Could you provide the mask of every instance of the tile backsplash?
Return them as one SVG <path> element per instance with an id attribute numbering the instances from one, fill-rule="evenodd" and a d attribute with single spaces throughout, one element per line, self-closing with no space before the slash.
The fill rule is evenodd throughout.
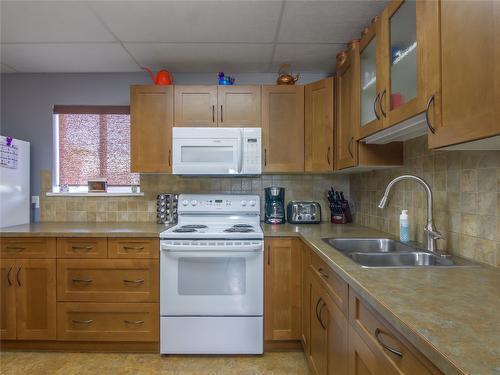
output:
<path id="1" fill-rule="evenodd" d="M 378 209 L 378 204 L 389 181 L 393 178 L 402 174 L 414 174 L 426 180 L 432 188 L 434 201 L 434 218 L 436 227 L 446 238 L 438 241 L 438 248 L 449 252 L 481 262 L 500 267 L 500 151 L 434 151 L 428 149 L 426 136 L 405 142 L 404 167 L 350 175 L 350 194 L 358 209 L 354 219 L 356 223 L 384 231 L 399 236 L 399 216 L 402 209 L 409 209 L 411 239 L 425 244 L 424 229 L 426 222 L 426 198 L 424 190 L 417 182 L 401 181 L 394 186 L 390 194 L 388 208 Z"/>
<path id="2" fill-rule="evenodd" d="M 52 190 L 52 179 L 50 171 L 43 171 L 41 175 L 41 187 L 42 193 L 41 200 L 40 221 L 49 222 L 53 221 L 86 222 L 156 222 L 156 196 L 159 192 L 172 193 L 233 193 L 258 194 L 261 199 L 261 213 L 264 208 L 264 188 L 271 186 L 285 187 L 285 200 L 314 200 L 320 202 L 323 213 L 322 218 L 325 222 L 329 220 L 329 210 L 325 192 L 333 185 L 337 190 L 343 190 L 349 197 L 349 178 L 345 175 L 340 176 L 328 174 L 304 174 L 262 175 L 258 177 L 245 178 L 235 177 L 189 177 L 161 174 L 141 174 L 141 190 L 146 194 L 142 197 L 47 197 L 44 193 Z"/>

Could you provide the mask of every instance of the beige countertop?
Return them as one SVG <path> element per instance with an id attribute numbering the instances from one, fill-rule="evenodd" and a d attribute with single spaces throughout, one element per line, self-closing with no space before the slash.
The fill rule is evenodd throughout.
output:
<path id="1" fill-rule="evenodd" d="M 296 236 L 301 238 L 314 250 L 376 310 L 446 374 L 457 374 L 500 375 L 500 270 L 485 266 L 469 268 L 434 268 L 430 267 L 399 269 L 364 269 L 322 241 L 326 237 L 387 237 L 386 233 L 354 225 L 334 225 L 325 223 L 317 225 L 275 225 L 261 224 L 266 236 Z M 0 236 L 115 236 L 158 237 L 160 232 L 167 228 L 163 225 L 148 223 L 38 223 L 0 229 Z"/>
<path id="2" fill-rule="evenodd" d="M 346 237 L 389 236 L 384 233 L 360 226 L 323 224 L 315 225 L 294 225 L 288 224 L 276 226 L 262 224 L 266 236 L 299 236 L 327 262 L 357 292 L 439 368 L 446 374 L 468 374 L 487 375 L 500 374 L 500 269 L 483 266 L 479 267 L 447 268 L 428 267 L 400 269 L 367 269 L 361 267 L 321 240 L 326 237 Z"/>
<path id="3" fill-rule="evenodd" d="M 7 237 L 37 236 L 42 237 L 49 237 L 53 236 L 62 237 L 159 237 L 159 233 L 168 228 L 168 226 L 152 223 L 86 223 L 82 222 L 76 223 L 66 222 L 45 222 L 43 223 L 36 223 L 0 228 L 0 236 Z"/>

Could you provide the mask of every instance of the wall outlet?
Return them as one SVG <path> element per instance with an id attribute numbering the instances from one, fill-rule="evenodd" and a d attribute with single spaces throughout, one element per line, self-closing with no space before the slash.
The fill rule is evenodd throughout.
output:
<path id="1" fill-rule="evenodd" d="M 39 196 L 32 196 L 31 199 L 32 206 L 34 203 L 34 207 L 36 208 L 40 208 L 40 201 Z"/>

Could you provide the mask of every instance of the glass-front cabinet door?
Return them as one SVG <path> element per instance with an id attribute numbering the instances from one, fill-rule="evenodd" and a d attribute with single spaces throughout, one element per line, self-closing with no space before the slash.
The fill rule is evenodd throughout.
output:
<path id="1" fill-rule="evenodd" d="M 432 0 L 393 0 L 383 13 L 381 21 L 382 25 L 383 44 L 384 70 L 387 74 L 382 90 L 380 101 L 380 111 L 383 118 L 384 127 L 388 127 L 415 116 L 425 111 L 429 97 L 438 91 L 438 82 L 435 82 L 438 72 L 432 70 L 439 68 L 437 51 L 438 47 L 439 14 L 437 2 Z"/>
<path id="2" fill-rule="evenodd" d="M 380 38 L 380 18 L 376 17 L 365 31 L 360 42 L 360 62 L 359 75 L 360 91 L 360 119 L 358 137 L 360 139 L 377 131 L 382 128 L 382 119 L 379 108 L 381 93 L 381 76 L 383 72 L 381 70 L 381 58 L 380 49 L 381 45 Z"/>

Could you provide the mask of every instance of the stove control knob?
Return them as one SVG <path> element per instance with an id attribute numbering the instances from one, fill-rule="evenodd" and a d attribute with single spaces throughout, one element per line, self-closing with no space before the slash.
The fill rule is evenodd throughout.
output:
<path id="1" fill-rule="evenodd" d="M 182 201 L 182 204 L 183 206 L 187 206 L 189 203 L 189 201 L 185 199 Z"/>
<path id="2" fill-rule="evenodd" d="M 250 200 L 249 202 L 250 206 L 254 207 L 256 204 L 255 200 Z"/>
<path id="3" fill-rule="evenodd" d="M 196 206 L 198 202 L 196 201 L 198 200 L 192 200 L 191 203 L 192 206 Z"/>
<path id="4" fill-rule="evenodd" d="M 246 200 L 242 200 L 241 203 L 241 204 L 244 208 L 247 204 L 247 201 Z"/>

